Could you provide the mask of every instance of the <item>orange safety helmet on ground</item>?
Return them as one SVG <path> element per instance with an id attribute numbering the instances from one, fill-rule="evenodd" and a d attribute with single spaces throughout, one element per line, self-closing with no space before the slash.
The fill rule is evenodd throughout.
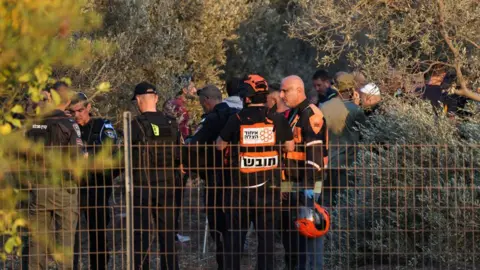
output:
<path id="1" fill-rule="evenodd" d="M 303 207 L 302 208 L 310 212 L 309 214 L 304 213 L 299 215 L 299 218 L 295 222 L 296 226 L 300 233 L 302 235 L 309 238 L 316 238 L 320 237 L 324 235 L 329 231 L 330 225 L 330 216 L 327 210 L 319 205 L 320 204 L 315 203 L 313 209 L 309 208 Z"/>
<path id="2" fill-rule="evenodd" d="M 241 98 L 247 97 L 251 97 L 253 96 L 262 94 L 267 95 L 268 93 L 268 84 L 266 80 L 261 76 L 256 74 L 251 74 L 244 78 L 243 84 L 241 85 L 239 90 L 240 94 L 239 94 Z"/>

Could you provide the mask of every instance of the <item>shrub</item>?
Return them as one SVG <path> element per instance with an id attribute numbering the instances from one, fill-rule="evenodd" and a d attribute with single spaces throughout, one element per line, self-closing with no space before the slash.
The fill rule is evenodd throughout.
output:
<path id="1" fill-rule="evenodd" d="M 456 122 L 443 117 L 435 118 L 430 104 L 419 101 L 388 100 L 382 106 L 382 113 L 372 116 L 362 131 L 364 145 L 358 148 L 356 167 L 350 171 L 355 177 L 357 189 L 348 191 L 341 199 L 347 210 L 332 212 L 334 231 L 327 241 L 329 255 L 328 262 L 332 268 L 343 269 L 348 266 L 383 264 L 400 266 L 407 270 L 416 267 L 455 268 L 465 268 L 473 266 L 480 259 L 478 242 L 480 218 L 480 171 L 480 148 L 471 142 L 477 142 L 480 129 L 478 119 Z M 337 230 L 349 230 L 346 234 Z"/>

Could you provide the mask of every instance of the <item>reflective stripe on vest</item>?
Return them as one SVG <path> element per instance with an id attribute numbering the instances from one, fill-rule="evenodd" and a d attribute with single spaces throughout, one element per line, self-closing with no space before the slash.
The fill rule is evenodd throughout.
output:
<path id="1" fill-rule="evenodd" d="M 299 191 L 300 190 L 299 187 L 294 187 L 294 183 L 290 181 L 282 181 L 281 184 L 280 188 L 282 193 L 289 192 L 296 192 L 298 188 Z M 322 185 L 323 187 L 322 181 L 316 181 L 315 184 L 314 189 L 313 189 L 315 194 L 316 193 L 320 194 L 322 191 Z M 302 188 L 301 190 L 303 190 Z"/>
<path id="2" fill-rule="evenodd" d="M 286 154 L 286 158 L 289 159 L 303 161 L 307 160 L 306 159 L 306 154 L 305 152 L 301 152 L 293 151 L 291 152 L 287 152 Z"/>
<path id="3" fill-rule="evenodd" d="M 240 172 L 245 173 L 252 173 L 264 171 L 272 170 L 278 167 L 279 161 L 278 151 L 268 151 L 266 152 L 252 152 L 240 153 Z"/>
<path id="4" fill-rule="evenodd" d="M 278 152 L 273 150 L 273 147 L 276 143 L 276 135 L 273 124 L 267 118 L 265 123 L 244 124 L 240 126 L 240 139 L 239 168 L 241 173 L 253 173 L 272 170 L 278 167 L 280 160 Z M 258 147 L 266 147 L 263 151 L 259 151 Z"/>

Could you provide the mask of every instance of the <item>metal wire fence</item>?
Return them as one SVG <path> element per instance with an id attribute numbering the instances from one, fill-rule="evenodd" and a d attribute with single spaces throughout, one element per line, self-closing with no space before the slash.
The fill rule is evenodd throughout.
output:
<path id="1" fill-rule="evenodd" d="M 280 161 L 270 175 L 263 172 L 247 177 L 249 185 L 240 185 L 237 166 L 224 162 L 235 158 L 232 154 L 215 156 L 214 145 L 197 145 L 187 148 L 183 145 L 131 145 L 130 132 L 125 132 L 125 144 L 121 146 L 124 158 L 119 166 L 111 168 L 85 168 L 91 170 L 80 184 L 35 185 L 28 187 L 18 187 L 29 196 L 17 206 L 33 225 L 23 235 L 24 248 L 21 256 L 9 256 L 0 269 L 79 269 L 176 269 L 176 263 L 180 269 L 217 269 L 217 263 L 223 264 L 223 269 L 264 269 L 348 269 L 480 269 L 480 148 L 477 144 L 454 147 L 446 145 L 374 145 L 330 146 L 330 167 L 316 171 L 317 178 L 323 180 L 322 194 L 317 201 L 330 212 L 331 224 L 329 232 L 316 240 L 300 237 L 294 221 L 303 193 L 296 189 L 286 192 L 282 183 L 282 171 L 294 170 L 298 174 L 311 168 L 287 168 Z M 13 181 L 21 182 L 22 174 L 11 173 Z M 207 161 L 214 156 L 221 159 L 220 163 Z M 124 130 L 129 131 L 128 120 Z"/>

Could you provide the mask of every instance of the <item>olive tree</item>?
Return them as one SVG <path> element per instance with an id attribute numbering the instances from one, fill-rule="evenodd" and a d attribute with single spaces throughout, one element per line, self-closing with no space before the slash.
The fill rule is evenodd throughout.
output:
<path id="1" fill-rule="evenodd" d="M 405 74 L 425 74 L 436 66 L 443 66 L 456 72 L 459 86 L 455 93 L 474 100 L 480 100 L 480 95 L 471 90 L 479 82 L 480 68 L 480 31 L 478 31 L 480 6 L 477 0 L 378 0 L 374 1 L 364 0 L 295 0 L 302 14 L 289 23 L 289 36 L 307 41 L 319 51 L 327 54 L 317 60 L 325 66 L 346 57 L 352 66 L 364 70 L 373 80 L 380 81 L 389 75 L 389 70 L 393 68 Z"/>

